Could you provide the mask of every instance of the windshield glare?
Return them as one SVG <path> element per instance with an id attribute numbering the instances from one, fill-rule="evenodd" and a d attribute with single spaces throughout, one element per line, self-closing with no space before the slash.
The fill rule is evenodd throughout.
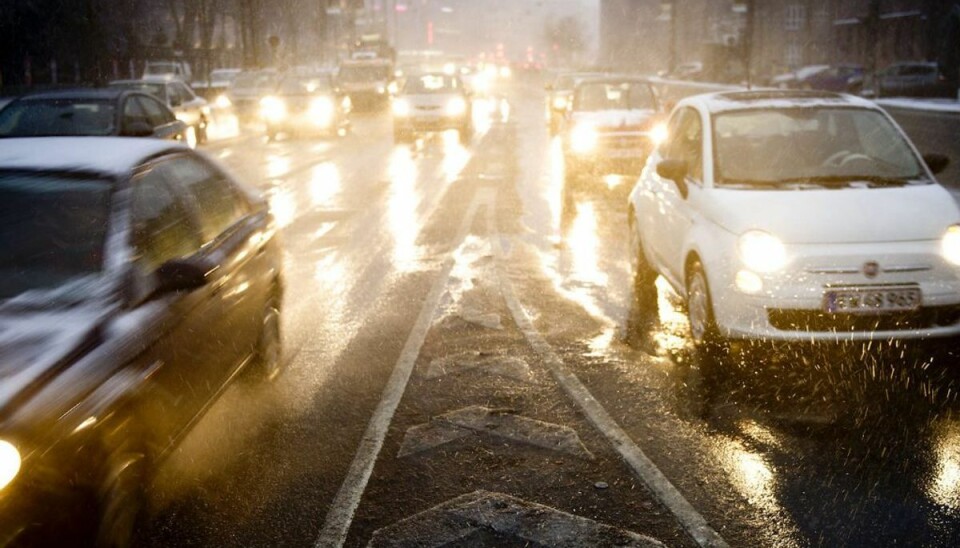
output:
<path id="1" fill-rule="evenodd" d="M 0 250 L 0 299 L 13 297 L 29 290 L 55 288 L 75 278 L 99 272 L 102 268 L 104 242 L 108 224 L 111 185 L 106 181 L 65 176 L 28 174 L 13 172 L 0 172 Z"/>
<path id="2" fill-rule="evenodd" d="M 104 136 L 113 134 L 115 129 L 115 109 L 113 104 L 107 101 L 95 100 L 52 99 L 50 100 L 31 100 L 19 101 L 9 105 L 0 112 L 0 135 L 10 137 L 69 136 Z"/>
<path id="3" fill-rule="evenodd" d="M 577 93 L 576 110 L 585 111 L 616 110 L 635 110 L 654 109 L 656 105 L 652 92 L 646 84 L 625 83 L 600 83 L 582 84 Z"/>
<path id="4" fill-rule="evenodd" d="M 925 173 L 914 153 L 896 128 L 880 112 L 851 108 L 798 108 L 792 109 L 736 111 L 717 115 L 714 121 L 714 137 L 716 154 L 715 177 L 716 183 L 787 182 L 883 178 L 908 180 L 923 178 Z"/>

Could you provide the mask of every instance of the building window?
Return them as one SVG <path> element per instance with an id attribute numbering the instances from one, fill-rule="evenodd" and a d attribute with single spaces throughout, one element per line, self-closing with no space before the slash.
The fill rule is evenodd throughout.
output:
<path id="1" fill-rule="evenodd" d="M 806 9 L 804 5 L 800 4 L 791 4 L 786 6 L 785 29 L 791 31 L 796 31 L 800 30 L 805 26 L 806 14 Z"/>
<path id="2" fill-rule="evenodd" d="M 785 64 L 792 69 L 801 65 L 802 59 L 802 49 L 800 43 L 795 37 L 791 37 L 786 44 L 785 55 Z"/>

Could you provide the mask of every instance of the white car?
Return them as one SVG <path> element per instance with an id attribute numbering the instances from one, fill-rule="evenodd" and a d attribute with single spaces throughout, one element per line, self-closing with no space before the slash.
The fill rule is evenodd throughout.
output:
<path id="1" fill-rule="evenodd" d="M 727 339 L 828 341 L 939 337 L 960 334 L 960 208 L 934 177 L 950 160 L 936 153 L 922 157 L 891 118 L 877 106 L 860 98 L 824 92 L 744 91 L 695 96 L 681 101 L 671 114 L 667 139 L 650 157 L 629 199 L 629 231 L 639 299 L 647 301 L 655 292 L 653 282 L 659 274 L 686 300 L 694 345 L 708 349 Z"/>
<path id="2" fill-rule="evenodd" d="M 138 80 L 121 80 L 110 82 L 109 86 L 119 88 L 136 90 L 148 93 L 156 97 L 166 104 L 174 113 L 178 119 L 184 122 L 188 127 L 186 142 L 192 148 L 196 148 L 197 144 L 207 142 L 207 130 L 210 123 L 210 110 L 207 100 L 196 95 L 192 89 L 182 81 L 162 76 L 148 76 Z"/>
<path id="3" fill-rule="evenodd" d="M 473 133 L 471 96 L 459 77 L 440 73 L 428 73 L 407 78 L 403 88 L 392 103 L 395 142 L 404 143 L 414 141 L 416 134 L 449 130 L 457 130 L 461 142 L 468 143 Z"/>

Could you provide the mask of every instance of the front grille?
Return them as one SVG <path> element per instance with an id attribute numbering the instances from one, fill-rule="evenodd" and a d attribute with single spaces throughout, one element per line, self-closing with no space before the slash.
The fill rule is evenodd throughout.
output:
<path id="1" fill-rule="evenodd" d="M 923 307 L 914 311 L 871 315 L 863 314 L 832 314 L 819 310 L 767 309 L 768 320 L 775 329 L 786 331 L 832 332 L 852 332 L 891 331 L 925 329 L 952 325 L 960 321 L 960 305 Z"/>

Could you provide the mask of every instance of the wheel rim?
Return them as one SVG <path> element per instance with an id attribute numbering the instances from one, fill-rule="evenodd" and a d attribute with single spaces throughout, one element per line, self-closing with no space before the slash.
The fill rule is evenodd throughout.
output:
<path id="1" fill-rule="evenodd" d="M 698 271 L 693 275 L 688 288 L 688 311 L 691 333 L 694 341 L 698 343 L 703 342 L 707 331 L 707 326 L 709 319 L 709 298 L 706 283 L 702 273 Z"/>

